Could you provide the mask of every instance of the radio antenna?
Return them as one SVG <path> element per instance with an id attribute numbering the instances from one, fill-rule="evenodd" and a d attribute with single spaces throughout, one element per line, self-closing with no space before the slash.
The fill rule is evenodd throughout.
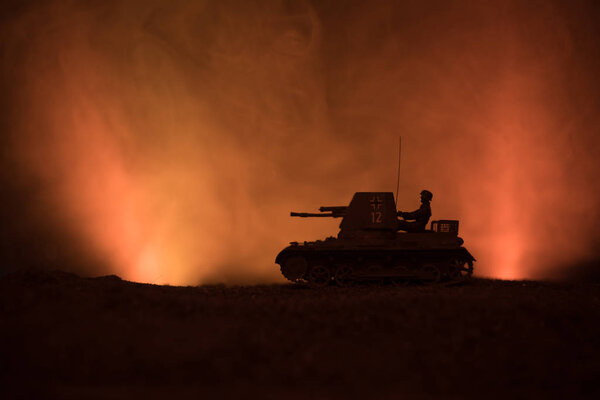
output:
<path id="1" fill-rule="evenodd" d="M 401 136 L 399 136 L 398 157 L 398 167 L 397 182 L 396 195 L 395 199 L 396 203 L 396 208 L 397 206 L 398 199 L 399 183 L 400 176 L 401 160 L 401 151 L 402 145 L 401 140 Z"/>

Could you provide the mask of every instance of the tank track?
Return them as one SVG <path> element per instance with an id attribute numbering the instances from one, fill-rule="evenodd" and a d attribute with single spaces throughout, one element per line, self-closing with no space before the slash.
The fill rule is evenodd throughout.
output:
<path id="1" fill-rule="evenodd" d="M 445 254 L 416 254 L 410 257 L 401 257 L 390 255 L 383 257 L 374 257 L 366 255 L 298 254 L 291 254 L 281 262 L 281 271 L 284 277 L 293 283 L 306 283 L 314 287 L 324 287 L 330 285 L 345 287 L 366 283 L 375 284 L 389 284 L 399 286 L 411 284 L 437 284 L 450 285 L 457 284 L 467 281 L 473 275 L 473 260 L 458 251 Z"/>

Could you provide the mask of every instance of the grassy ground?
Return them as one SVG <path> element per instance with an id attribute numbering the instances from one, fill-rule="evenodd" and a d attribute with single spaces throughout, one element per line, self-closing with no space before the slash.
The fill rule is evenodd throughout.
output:
<path id="1" fill-rule="evenodd" d="M 0 281 L 0 381 L 3 398 L 59 397 L 64 398 L 151 398 L 208 396 L 278 398 L 428 398 L 503 397 L 514 394 L 547 398 L 594 397 L 600 394 L 600 284 L 560 284 L 479 280 L 455 287 L 435 286 L 332 288 L 316 290 L 290 285 L 239 287 L 212 286 L 194 287 L 175 287 L 135 284 L 112 277 L 87 279 L 63 273 L 29 272 L 4 276 Z"/>

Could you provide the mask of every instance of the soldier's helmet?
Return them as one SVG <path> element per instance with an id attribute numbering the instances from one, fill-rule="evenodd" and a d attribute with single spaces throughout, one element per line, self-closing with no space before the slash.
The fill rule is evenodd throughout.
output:
<path id="1" fill-rule="evenodd" d="M 422 190 L 420 193 L 420 194 L 424 200 L 429 201 L 431 201 L 433 197 L 433 195 L 430 191 L 426 190 Z"/>

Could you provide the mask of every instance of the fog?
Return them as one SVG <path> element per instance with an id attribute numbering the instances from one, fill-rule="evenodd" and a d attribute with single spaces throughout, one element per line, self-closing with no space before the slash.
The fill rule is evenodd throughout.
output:
<path id="1" fill-rule="evenodd" d="M 7 269 L 33 265 L 73 271 L 87 275 L 114 274 L 135 281 L 173 284 L 282 282 L 274 257 L 288 242 L 318 239 L 337 234 L 339 220 L 289 218 L 289 211 L 314 211 L 321 205 L 347 205 L 355 191 L 395 191 L 398 136 L 403 136 L 398 209 L 407 211 L 417 208 L 420 189 L 433 191 L 433 219 L 460 219 L 460 236 L 477 259 L 475 275 L 511 279 L 547 278 L 597 256 L 600 193 L 597 185 L 600 109 L 598 6 L 593 2 L 468 2 L 204 1 L 29 1 L 2 5 L 1 36 L 2 110 L 3 255 Z"/>

